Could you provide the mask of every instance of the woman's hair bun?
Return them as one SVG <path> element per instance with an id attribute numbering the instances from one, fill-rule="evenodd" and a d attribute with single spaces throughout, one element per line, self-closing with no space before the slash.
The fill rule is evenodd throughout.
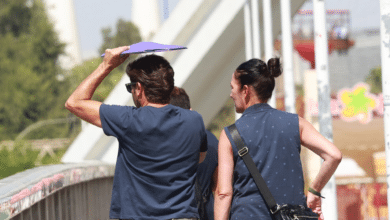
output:
<path id="1" fill-rule="evenodd" d="M 281 75 L 282 73 L 282 69 L 280 63 L 280 59 L 278 58 L 272 58 L 270 59 L 269 59 L 267 64 L 269 73 L 270 75 L 271 76 L 275 78 Z"/>

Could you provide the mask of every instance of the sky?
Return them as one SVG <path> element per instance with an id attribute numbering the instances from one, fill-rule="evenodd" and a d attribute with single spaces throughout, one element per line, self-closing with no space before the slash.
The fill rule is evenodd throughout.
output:
<path id="1" fill-rule="evenodd" d="M 115 0 L 111 1 L 103 0 L 74 0 L 79 39 L 83 60 L 98 55 L 97 52 L 102 42 L 101 28 L 110 27 L 114 30 L 117 20 L 121 18 L 125 20 L 131 20 L 131 0 Z M 351 16 L 351 21 L 350 25 L 352 30 L 371 29 L 380 27 L 380 13 L 379 0 L 325 0 L 325 7 L 328 9 L 341 9 L 350 10 Z M 168 4 L 168 9 L 170 13 L 173 10 L 179 0 L 166 0 Z M 309 0 L 301 7 L 304 9 L 312 9 L 312 5 L 311 0 Z M 163 0 L 158 0 L 161 11 L 161 17 L 164 21 L 163 6 Z"/>

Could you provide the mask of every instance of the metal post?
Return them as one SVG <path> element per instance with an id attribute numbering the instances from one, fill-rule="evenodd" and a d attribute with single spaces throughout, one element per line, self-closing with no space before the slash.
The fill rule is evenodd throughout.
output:
<path id="1" fill-rule="evenodd" d="M 313 0 L 315 40 L 315 57 L 318 88 L 318 98 L 319 112 L 318 114 L 321 134 L 330 141 L 333 142 L 332 119 L 330 108 L 330 95 L 328 63 L 328 43 L 326 25 L 326 13 L 324 0 Z M 325 219 L 338 219 L 337 214 L 337 207 L 336 186 L 334 177 L 333 175 L 322 191 L 322 193 L 326 199 L 322 200 L 322 208 Z"/>
<path id="2" fill-rule="evenodd" d="M 282 39 L 283 61 L 284 88 L 285 104 L 286 112 L 295 113 L 295 88 L 293 68 L 293 46 L 291 26 L 291 5 L 290 0 L 281 0 L 281 6 L 282 28 Z"/>
<path id="3" fill-rule="evenodd" d="M 260 35 L 260 28 L 259 15 L 259 11 L 258 0 L 251 0 L 251 6 L 252 24 L 253 44 L 253 57 L 256 58 L 260 59 L 261 57 Z"/>
<path id="4" fill-rule="evenodd" d="M 271 0 L 263 0 L 263 14 L 264 32 L 265 52 L 265 61 L 266 63 L 269 59 L 273 57 L 273 53 L 274 47 L 273 40 L 272 19 L 272 13 Z M 268 102 L 273 108 L 277 108 L 276 107 L 275 90 L 272 95 L 272 96 Z"/>
<path id="5" fill-rule="evenodd" d="M 389 164 L 390 158 L 390 2 L 387 0 L 380 0 L 381 16 L 381 25 L 380 29 L 381 33 L 381 61 L 382 83 L 384 110 L 384 121 L 385 145 L 387 173 L 387 197 L 389 202 L 390 196 L 389 184 L 390 182 L 390 162 Z M 389 214 L 390 216 L 390 209 L 388 209 Z"/>

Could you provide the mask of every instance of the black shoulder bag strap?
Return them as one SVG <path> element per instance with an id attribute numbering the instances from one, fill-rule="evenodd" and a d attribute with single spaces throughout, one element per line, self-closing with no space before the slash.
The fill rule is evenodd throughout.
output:
<path id="1" fill-rule="evenodd" d="M 258 188 L 266 203 L 272 214 L 276 213 L 279 209 L 279 204 L 278 206 L 276 202 L 265 182 L 255 164 L 252 158 L 248 153 L 249 151 L 247 147 L 242 139 L 240 134 L 239 133 L 235 124 L 231 124 L 233 125 L 228 126 L 228 131 L 229 131 L 238 150 L 238 154 L 243 160 L 246 165 Z"/>

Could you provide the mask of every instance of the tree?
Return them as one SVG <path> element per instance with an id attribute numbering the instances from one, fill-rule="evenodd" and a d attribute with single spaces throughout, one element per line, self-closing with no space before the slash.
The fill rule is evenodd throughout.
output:
<path id="1" fill-rule="evenodd" d="M 369 75 L 366 77 L 365 82 L 370 85 L 371 91 L 371 93 L 373 93 L 377 94 L 382 92 L 382 80 L 381 67 L 379 67 L 371 70 Z"/>
<path id="2" fill-rule="evenodd" d="M 138 27 L 135 25 L 130 21 L 126 21 L 122 19 L 117 20 L 116 28 L 116 32 L 114 35 L 110 27 L 104 28 L 102 30 L 103 39 L 103 43 L 100 48 L 99 51 L 100 54 L 103 54 L 106 49 L 129 45 L 139 42 L 142 40 L 140 36 Z M 125 65 L 122 64 L 122 65 L 117 68 L 123 71 L 125 69 Z"/>
<path id="3" fill-rule="evenodd" d="M 31 11 L 28 7 L 25 0 L 2 0 L 0 3 L 0 35 L 4 35 L 8 33 L 12 33 L 16 37 L 20 35 L 21 33 L 25 33 L 28 29 L 28 20 L 32 17 Z"/>
<path id="4" fill-rule="evenodd" d="M 130 21 L 124 21 L 123 19 L 119 19 L 116 24 L 116 32 L 114 35 L 110 27 L 102 28 L 103 42 L 99 50 L 100 54 L 104 53 L 105 50 L 109 48 L 113 48 L 126 45 L 130 45 L 141 41 L 141 39 L 138 28 Z M 70 92 L 73 92 L 80 83 L 91 73 L 97 68 L 100 63 L 101 63 L 102 59 L 100 58 L 95 58 L 85 61 L 80 65 L 72 69 L 72 73 L 68 79 L 70 84 Z M 92 99 L 103 102 L 107 97 L 120 79 L 123 76 L 126 63 L 124 63 L 109 74 L 102 83 L 97 89 Z M 132 55 L 129 60 L 134 59 L 135 55 Z"/>
<path id="5" fill-rule="evenodd" d="M 70 96 L 70 95 L 85 78 L 90 74 L 99 66 L 102 61 L 102 58 L 95 58 L 88 60 L 77 66 L 72 69 L 71 77 L 68 78 L 69 82 L 69 91 L 66 98 Z M 97 88 L 92 98 L 94 100 L 102 102 L 105 100 L 112 90 L 120 80 L 124 73 L 121 69 L 116 68 L 109 74 Z M 64 101 L 63 105 L 66 102 Z"/>
<path id="6" fill-rule="evenodd" d="M 60 43 L 51 23 L 49 21 L 45 13 L 43 3 L 39 0 L 31 2 L 27 0 L 3 0 L 0 4 L 0 74 L 1 78 L 0 85 L 0 91 L 1 95 L 0 104 L 0 139 L 12 139 L 21 131 L 30 124 L 42 119 L 47 118 L 48 112 L 51 112 L 58 96 L 63 91 L 64 83 L 57 80 L 57 74 L 61 71 L 56 64 L 59 55 L 63 53 L 64 44 Z M 15 13 L 21 13 L 20 16 L 15 16 Z"/>
<path id="7" fill-rule="evenodd" d="M 58 82 L 58 86 L 59 90 L 54 92 L 59 95 L 53 101 L 54 103 L 51 111 L 47 112 L 47 118 L 65 118 L 73 116 L 64 107 L 65 102 L 70 95 L 83 80 L 97 68 L 102 61 L 102 57 L 97 57 L 85 61 L 72 69 L 62 82 Z M 119 19 L 116 25 L 116 34 L 111 33 L 111 28 L 104 28 L 102 31 L 104 41 L 100 48 L 100 53 L 103 53 L 106 48 L 113 48 L 118 46 L 129 45 L 139 42 L 141 38 L 137 27 L 132 23 Z M 62 125 L 46 126 L 29 134 L 27 138 L 49 138 L 74 136 L 74 131 L 79 131 L 79 127 L 74 128 L 74 124 L 60 124 Z M 110 73 L 97 89 L 94 94 L 93 99 L 99 101 L 103 102 L 111 92 L 123 75 L 126 62 Z M 136 56 L 132 55 L 129 60 L 133 59 Z"/>
<path id="8" fill-rule="evenodd" d="M 103 28 L 101 32 L 102 32 L 103 38 L 103 43 L 100 48 L 99 51 L 100 54 L 104 53 L 106 49 L 129 45 L 139 42 L 142 40 L 140 36 L 138 27 L 135 25 L 130 21 L 126 21 L 122 19 L 117 20 L 116 29 L 116 33 L 114 34 L 112 33 L 112 29 L 109 27 Z"/>
<path id="9" fill-rule="evenodd" d="M 21 171 L 35 167 L 35 161 L 37 156 L 39 152 L 33 151 L 29 145 L 25 151 L 25 153 L 22 149 L 21 143 L 17 144 L 19 145 L 13 146 L 15 147 L 11 150 L 4 146 L 0 146 L 0 179 L 7 177 Z"/>

